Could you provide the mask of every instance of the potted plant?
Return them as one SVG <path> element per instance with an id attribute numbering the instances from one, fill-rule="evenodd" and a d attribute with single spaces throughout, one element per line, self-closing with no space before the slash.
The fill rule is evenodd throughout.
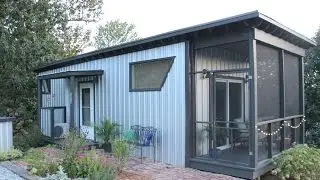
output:
<path id="1" fill-rule="evenodd" d="M 111 152 L 111 141 L 115 138 L 116 132 L 116 124 L 111 122 L 110 120 L 106 120 L 99 126 L 95 126 L 95 132 L 96 136 L 102 140 L 103 142 L 103 144 L 102 145 L 104 150 L 108 152 Z"/>
<path id="2" fill-rule="evenodd" d="M 216 128 L 216 143 L 217 145 L 221 145 L 225 143 L 225 139 L 227 135 L 226 131 L 225 130 L 225 129 Z M 210 141 L 214 141 L 212 140 L 210 135 L 214 134 L 213 133 L 214 128 L 210 125 L 208 125 L 202 130 L 206 132 L 207 137 L 209 140 Z M 213 152 L 214 152 L 213 148 L 209 148 L 209 156 L 212 157 L 213 157 Z"/>

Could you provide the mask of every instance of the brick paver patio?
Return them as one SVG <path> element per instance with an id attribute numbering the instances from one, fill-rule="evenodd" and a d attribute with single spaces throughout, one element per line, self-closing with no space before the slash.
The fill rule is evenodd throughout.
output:
<path id="1" fill-rule="evenodd" d="M 238 178 L 232 177 L 230 176 L 212 173 L 202 171 L 189 168 L 185 168 L 173 167 L 173 166 L 162 163 L 153 163 L 152 161 L 148 160 L 143 160 L 143 161 L 142 165 L 140 159 L 134 158 L 132 158 L 129 162 L 126 171 L 142 175 L 146 177 L 148 178 L 146 179 L 159 180 L 241 180 Z"/>

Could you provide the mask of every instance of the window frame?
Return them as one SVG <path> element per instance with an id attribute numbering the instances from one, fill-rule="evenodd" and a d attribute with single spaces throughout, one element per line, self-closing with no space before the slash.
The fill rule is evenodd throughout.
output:
<path id="1" fill-rule="evenodd" d="M 129 63 L 129 92 L 137 92 L 154 91 L 161 91 L 162 87 L 163 87 L 169 73 L 171 69 L 174 62 L 174 60 L 176 56 L 172 56 L 168 57 L 161 58 L 146 60 L 142 61 L 132 62 Z M 141 64 L 151 63 L 159 61 L 166 61 L 164 60 L 168 60 L 170 61 L 168 70 L 166 72 L 162 82 L 160 88 L 133 88 L 132 77 L 133 79 L 133 70 L 132 68 L 134 65 Z"/>
<path id="2" fill-rule="evenodd" d="M 41 90 L 42 94 L 51 94 L 51 79 L 43 79 L 41 83 Z M 45 86 L 44 88 L 45 85 L 44 84 L 48 85 L 47 86 L 48 91 L 45 91 Z"/>

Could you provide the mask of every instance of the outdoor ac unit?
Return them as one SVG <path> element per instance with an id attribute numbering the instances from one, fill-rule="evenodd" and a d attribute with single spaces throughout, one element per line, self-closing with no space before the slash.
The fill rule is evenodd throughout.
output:
<path id="1" fill-rule="evenodd" d="M 64 138 L 65 136 L 69 131 L 69 124 L 67 123 L 57 123 L 56 125 L 55 123 L 54 130 L 54 138 Z"/>

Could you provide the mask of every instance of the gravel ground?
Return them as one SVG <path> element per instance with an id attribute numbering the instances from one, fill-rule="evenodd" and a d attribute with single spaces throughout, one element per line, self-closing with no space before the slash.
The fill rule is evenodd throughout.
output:
<path id="1" fill-rule="evenodd" d="M 12 172 L 5 168 L 1 166 L 0 167 L 0 180 L 23 180 L 22 178 Z"/>

